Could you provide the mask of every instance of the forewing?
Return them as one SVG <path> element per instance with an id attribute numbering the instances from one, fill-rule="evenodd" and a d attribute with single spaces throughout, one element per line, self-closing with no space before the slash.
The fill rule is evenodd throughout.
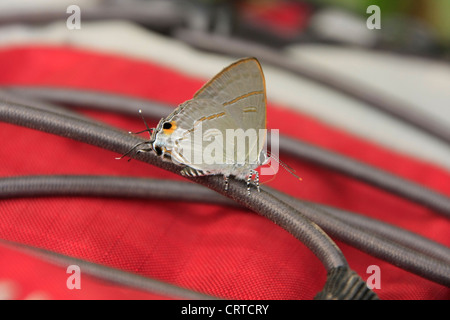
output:
<path id="1" fill-rule="evenodd" d="M 263 73 L 260 65 L 257 59 L 253 58 L 244 58 L 232 64 L 223 70 L 207 83 L 194 95 L 194 99 L 206 99 L 211 100 L 224 107 L 225 111 L 236 122 L 236 128 L 248 129 L 246 128 L 265 129 L 266 125 L 266 103 L 265 82 Z"/>
<path id="2" fill-rule="evenodd" d="M 266 103 L 265 82 L 260 63 L 254 58 L 246 58 L 236 62 L 226 68 L 207 83 L 195 94 L 192 100 L 187 101 L 174 111 L 166 120 L 176 122 L 178 128 L 175 132 L 179 143 L 184 142 L 184 152 L 187 156 L 187 150 L 192 153 L 203 151 L 205 142 L 198 139 L 193 139 L 193 132 L 201 125 L 203 133 L 214 130 L 223 136 L 223 148 L 226 162 L 234 163 L 238 154 L 245 156 L 247 161 L 250 153 L 259 155 L 263 147 L 265 136 L 261 141 L 258 134 L 260 129 L 266 129 Z M 245 150 L 237 149 L 236 140 L 232 141 L 226 139 L 226 129 L 233 129 L 254 130 L 258 138 L 249 140 Z M 231 157 L 227 150 L 234 150 Z"/>

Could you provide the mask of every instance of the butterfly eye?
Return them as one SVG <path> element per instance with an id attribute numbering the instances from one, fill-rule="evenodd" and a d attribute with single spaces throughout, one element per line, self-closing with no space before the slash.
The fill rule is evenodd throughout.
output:
<path id="1" fill-rule="evenodd" d="M 167 130 L 172 128 L 172 123 L 168 122 L 167 122 L 163 124 L 163 129 L 166 129 Z"/>
<path id="2" fill-rule="evenodd" d="M 159 146 L 155 146 L 157 147 L 154 147 L 154 151 L 156 152 L 157 156 L 161 156 L 163 152 L 162 150 Z"/>

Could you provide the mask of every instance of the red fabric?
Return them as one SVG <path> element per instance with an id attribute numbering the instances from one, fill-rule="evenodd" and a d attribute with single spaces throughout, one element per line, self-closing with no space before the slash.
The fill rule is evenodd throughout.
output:
<path id="1" fill-rule="evenodd" d="M 273 223 L 249 211 L 203 204 L 137 200 L 53 197 L 47 198 L 0 200 L 0 238 L 35 246 L 158 279 L 206 293 L 232 299 L 310 299 L 324 286 L 325 270 L 317 258 L 301 243 Z M 0 85 L 44 85 L 86 89 L 125 94 L 175 104 L 191 98 L 207 79 L 199 79 L 149 63 L 116 56 L 66 48 L 40 47 L 21 47 L 0 50 Z M 450 222 L 430 210 L 341 175 L 281 154 L 281 158 L 302 176 L 303 183 L 281 170 L 270 185 L 298 197 L 354 211 L 389 222 L 450 246 L 448 233 Z M 181 178 L 137 161 L 116 161 L 117 154 L 67 139 L 0 122 L 0 134 L 2 138 L 0 176 L 43 174 L 102 174 Z M 391 151 L 325 125 L 316 120 L 268 102 L 268 126 L 288 135 L 366 162 L 450 196 L 449 173 L 437 167 Z M 65 289 L 65 268 L 58 268 L 0 245 L 0 281 L 14 281 L 25 288 L 19 298 L 40 289 L 50 298 L 152 298 L 156 296 L 132 290 L 123 291 L 91 279 L 78 291 Z M 449 289 L 409 273 L 337 241 L 352 268 L 365 279 L 370 275 L 365 272 L 369 265 L 378 265 L 381 270 L 381 289 L 374 290 L 383 299 L 450 299 Z M 84 113 L 129 131 L 142 130 L 141 118 L 90 111 Z M 32 273 L 23 266 L 30 266 Z"/>
<path id="2" fill-rule="evenodd" d="M 167 297 L 157 295 L 122 286 L 114 285 L 106 281 L 83 274 L 82 268 L 80 271 L 79 290 L 75 288 L 69 289 L 66 284 L 68 279 L 71 284 L 72 282 L 70 277 L 74 274 L 72 270 L 62 266 L 53 264 L 21 251 L 16 250 L 10 246 L 0 246 L 0 253 L 3 263 L 0 263 L 0 296 L 5 299 L 97 299 L 100 297 L 104 299 L 167 299 Z"/>
<path id="3" fill-rule="evenodd" d="M 257 25 L 264 26 L 268 31 L 277 33 L 279 36 L 286 37 L 293 37 L 298 35 L 307 27 L 311 14 L 312 9 L 310 5 L 306 3 L 293 2 L 287 1 L 279 1 L 272 3 L 260 3 L 242 2 L 239 7 L 239 13 L 242 15 L 243 21 Z"/>

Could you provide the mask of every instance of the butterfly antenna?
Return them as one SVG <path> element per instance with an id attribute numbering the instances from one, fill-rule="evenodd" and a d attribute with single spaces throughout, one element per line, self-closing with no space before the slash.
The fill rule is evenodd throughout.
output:
<path id="1" fill-rule="evenodd" d="M 153 129 L 149 127 L 142 113 L 142 111 L 143 110 L 139 109 L 139 113 L 146 127 L 146 129 L 138 132 L 128 132 L 131 134 L 139 134 L 145 132 L 149 132 L 150 137 L 151 139 L 151 136 Z"/>
<path id="2" fill-rule="evenodd" d="M 295 172 L 295 169 L 292 168 L 283 162 L 278 158 L 275 156 L 269 151 L 267 151 L 268 155 L 276 161 L 287 171 L 292 175 L 298 179 L 298 180 L 302 181 L 303 179 L 293 172 Z"/>
<path id="3" fill-rule="evenodd" d="M 142 111 L 143 110 L 139 109 L 139 113 L 148 131 L 150 131 L 150 129 L 142 113 Z"/>
<path id="4" fill-rule="evenodd" d="M 276 173 L 274 169 L 273 169 L 271 165 L 270 164 L 270 168 L 273 170 L 274 174 L 273 172 L 273 177 L 270 179 L 266 181 L 259 183 L 262 185 L 266 184 L 276 179 Z"/>
<path id="5" fill-rule="evenodd" d="M 146 141 L 144 141 L 136 144 L 120 157 L 117 157 L 114 159 L 119 160 L 120 160 L 127 156 L 128 156 L 134 152 L 138 147 L 147 143 L 149 143 Z M 137 150 L 137 152 L 135 153 L 142 152 L 144 151 Z M 128 161 L 132 160 L 131 159 L 131 155 L 130 158 Z"/>

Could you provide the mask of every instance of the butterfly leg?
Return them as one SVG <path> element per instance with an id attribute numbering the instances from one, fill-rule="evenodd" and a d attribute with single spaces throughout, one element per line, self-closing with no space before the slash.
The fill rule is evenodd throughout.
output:
<path id="1" fill-rule="evenodd" d="M 252 180 L 252 178 L 254 174 L 255 171 L 252 169 L 251 169 L 248 175 L 247 180 L 247 192 L 249 196 L 250 194 L 250 188 Z"/>
<path id="2" fill-rule="evenodd" d="M 250 193 L 251 181 L 256 187 L 258 192 L 260 192 L 260 191 L 259 172 L 255 170 L 251 169 L 248 176 L 247 181 L 247 191 L 249 195 Z M 253 177 L 254 175 L 254 179 L 252 179 Z"/>
<path id="3" fill-rule="evenodd" d="M 228 191 L 229 181 L 229 177 L 224 175 L 224 177 L 225 189 L 223 190 Z"/>
<path id="4" fill-rule="evenodd" d="M 181 175 L 187 177 L 198 177 L 202 176 L 209 175 L 209 173 L 204 171 L 195 169 L 187 166 L 181 170 Z"/>
<path id="5" fill-rule="evenodd" d="M 255 170 L 254 173 L 255 173 L 255 177 L 254 181 L 256 188 L 257 186 L 257 191 L 260 192 L 260 187 L 259 172 Z"/>
<path id="6" fill-rule="evenodd" d="M 143 148 L 145 149 L 140 149 L 136 150 L 133 156 L 135 156 L 139 154 L 139 153 L 143 153 L 150 152 L 153 150 L 150 148 Z M 130 162 L 132 158 L 130 154 L 130 159 L 129 157 L 128 162 Z"/>
<path id="7" fill-rule="evenodd" d="M 151 147 L 138 149 L 137 148 L 143 145 L 148 144 L 148 141 L 144 141 L 136 144 L 131 148 L 124 154 L 120 157 L 119 157 L 115 159 L 120 160 L 127 156 L 130 156 L 130 159 L 127 161 L 130 161 L 132 157 L 133 156 L 139 153 L 144 152 L 149 152 L 153 149 L 149 148 Z"/>

